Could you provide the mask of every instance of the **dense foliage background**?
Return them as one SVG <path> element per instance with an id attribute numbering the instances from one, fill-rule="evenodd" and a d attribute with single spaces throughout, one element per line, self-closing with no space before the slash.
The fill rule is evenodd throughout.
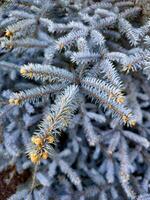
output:
<path id="1" fill-rule="evenodd" d="M 101 0 L 97 2 L 77 0 L 73 1 L 69 0 L 14 0 L 0 2 L 0 88 L 1 95 L 0 134 L 1 143 L 0 148 L 0 199 L 19 200 L 30 199 L 41 200 L 68 200 L 77 199 L 84 200 L 88 199 L 103 200 L 124 200 L 128 199 L 139 200 L 150 200 L 150 182 L 150 85 L 149 81 L 150 75 L 150 23 L 149 18 L 150 4 L 149 0 L 124 1 L 118 0 Z"/>

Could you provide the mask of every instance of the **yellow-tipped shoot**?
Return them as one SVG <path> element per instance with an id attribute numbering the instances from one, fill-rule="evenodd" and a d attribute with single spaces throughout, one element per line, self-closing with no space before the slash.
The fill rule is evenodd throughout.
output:
<path id="1" fill-rule="evenodd" d="M 8 39 L 9 38 L 13 37 L 13 32 L 12 32 L 8 30 L 6 30 L 5 35 Z"/>
<path id="2" fill-rule="evenodd" d="M 23 66 L 20 70 L 20 74 L 23 76 L 27 76 L 31 78 L 33 77 L 32 69 L 29 70 L 31 71 L 27 71 Z"/>
<path id="3" fill-rule="evenodd" d="M 29 155 L 32 163 L 36 164 L 40 162 L 40 156 L 35 153 L 30 153 Z"/>
<path id="4" fill-rule="evenodd" d="M 20 74 L 22 75 L 26 75 L 27 74 L 27 70 L 23 68 L 20 69 Z"/>
<path id="5" fill-rule="evenodd" d="M 135 120 L 131 120 L 129 123 L 131 127 L 134 127 L 136 125 L 136 121 Z"/>
<path id="6" fill-rule="evenodd" d="M 20 99 L 16 99 L 10 98 L 9 100 L 9 104 L 18 105 L 20 105 L 21 101 Z"/>
<path id="7" fill-rule="evenodd" d="M 48 152 L 46 151 L 45 150 L 42 154 L 41 158 L 45 160 L 48 158 Z"/>
<path id="8" fill-rule="evenodd" d="M 117 103 L 121 103 L 120 104 L 125 102 L 125 98 L 122 96 L 121 96 L 117 98 L 116 101 Z"/>
<path id="9" fill-rule="evenodd" d="M 54 143 L 55 139 L 54 136 L 50 135 L 46 137 L 46 141 L 51 144 Z"/>
<path id="10" fill-rule="evenodd" d="M 42 138 L 37 136 L 33 136 L 31 139 L 32 143 L 36 144 L 37 146 L 41 146 L 43 143 L 43 139 Z"/>
<path id="11" fill-rule="evenodd" d="M 64 48 L 64 44 L 62 43 L 59 44 L 59 49 L 63 49 Z"/>

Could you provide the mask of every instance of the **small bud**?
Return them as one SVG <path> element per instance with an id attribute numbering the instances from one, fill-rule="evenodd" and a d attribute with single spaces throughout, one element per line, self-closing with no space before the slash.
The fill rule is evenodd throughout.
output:
<path id="1" fill-rule="evenodd" d="M 15 99 L 14 102 L 15 105 L 19 105 L 21 102 L 21 100 L 19 99 Z"/>
<path id="2" fill-rule="evenodd" d="M 110 104 L 108 104 L 108 108 L 111 109 L 112 109 L 112 105 Z"/>
<path id="3" fill-rule="evenodd" d="M 128 64 L 127 66 L 124 66 L 122 71 L 127 72 L 125 73 L 129 73 L 129 71 L 135 71 L 134 66 L 133 68 L 132 64 Z"/>
<path id="4" fill-rule="evenodd" d="M 109 95 L 109 99 L 111 99 L 114 95 L 111 93 Z"/>
<path id="5" fill-rule="evenodd" d="M 10 43 L 6 45 L 7 50 L 8 49 L 12 49 L 13 48 L 13 44 Z"/>
<path id="6" fill-rule="evenodd" d="M 42 159 L 45 159 L 45 161 L 48 157 L 48 152 L 46 151 L 45 150 L 42 154 Z"/>
<path id="7" fill-rule="evenodd" d="M 134 127 L 136 125 L 136 121 L 135 120 L 131 120 L 129 123 L 131 127 Z"/>
<path id="8" fill-rule="evenodd" d="M 128 69 L 132 69 L 132 64 L 129 64 L 127 65 Z"/>
<path id="9" fill-rule="evenodd" d="M 56 139 L 52 136 L 48 136 L 46 139 L 48 143 L 53 143 L 55 140 Z"/>
<path id="10" fill-rule="evenodd" d="M 20 74 L 25 75 L 27 73 L 26 69 L 22 68 L 20 70 Z"/>
<path id="11" fill-rule="evenodd" d="M 18 105 L 22 102 L 21 101 L 20 99 L 9 99 L 9 103 L 11 104 Z"/>
<path id="12" fill-rule="evenodd" d="M 33 77 L 33 73 L 31 68 L 30 71 L 28 71 L 24 68 L 21 68 L 20 70 L 20 74 L 24 76 L 26 75 L 27 76 L 31 78 Z"/>
<path id="13" fill-rule="evenodd" d="M 14 104 L 14 99 L 9 99 L 9 104 Z"/>
<path id="14" fill-rule="evenodd" d="M 125 99 L 122 95 L 121 97 L 118 97 L 116 101 L 118 102 L 116 103 L 124 103 Z"/>
<path id="15" fill-rule="evenodd" d="M 37 136 L 33 136 L 31 139 L 32 143 L 33 143 L 39 146 L 43 144 L 43 142 L 42 138 Z"/>
<path id="16" fill-rule="evenodd" d="M 64 48 L 64 44 L 62 43 L 59 44 L 59 49 L 63 49 Z"/>
<path id="17" fill-rule="evenodd" d="M 27 75 L 31 78 L 33 77 L 33 73 L 31 72 Z"/>
<path id="18" fill-rule="evenodd" d="M 40 161 L 40 157 L 38 155 L 34 153 L 30 153 L 30 158 L 33 163 L 36 164 Z"/>
<path id="19" fill-rule="evenodd" d="M 13 37 L 13 32 L 12 32 L 8 30 L 6 30 L 5 36 L 9 38 Z"/>
<path id="20" fill-rule="evenodd" d="M 124 123 L 128 122 L 129 119 L 128 116 L 124 115 L 123 117 L 122 115 L 122 119 Z"/>

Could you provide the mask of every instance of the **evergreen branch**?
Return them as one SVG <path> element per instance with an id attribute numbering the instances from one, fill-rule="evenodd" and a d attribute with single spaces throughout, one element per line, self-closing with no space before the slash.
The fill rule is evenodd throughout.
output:
<path id="1" fill-rule="evenodd" d="M 33 137 L 32 138 L 32 146 L 31 144 L 28 148 L 27 146 L 27 151 L 32 162 L 35 163 L 39 163 L 41 159 L 47 159 L 49 155 L 50 157 L 53 156 L 53 149 L 52 145 L 56 140 L 56 136 L 63 130 L 68 126 L 73 116 L 75 110 L 77 109 L 78 105 L 78 92 L 79 90 L 77 86 L 73 85 L 67 87 L 63 93 L 56 98 L 55 102 L 56 103 L 52 105 L 50 110 L 46 113 L 44 118 L 42 122 L 39 126 L 39 131 L 35 132 Z"/>
<path id="2" fill-rule="evenodd" d="M 104 78 L 105 78 L 112 84 L 116 87 L 121 90 L 123 89 L 123 85 L 119 75 L 117 71 L 114 67 L 114 66 L 111 61 L 107 60 L 109 59 L 105 59 L 103 60 L 102 60 L 100 64 L 100 68 L 104 74 Z"/>
<path id="3" fill-rule="evenodd" d="M 59 92 L 63 89 L 63 85 L 45 85 L 47 86 L 42 86 L 31 89 L 28 89 L 24 91 L 21 91 L 17 93 L 12 93 L 10 97 L 9 102 L 11 104 L 18 105 L 22 105 L 27 102 L 31 102 L 36 103 L 40 101 L 40 99 L 46 99 L 46 98 L 48 99 L 50 94 L 53 93 L 51 94 Z"/>
<path id="4" fill-rule="evenodd" d="M 87 77 L 81 80 L 81 86 L 83 86 L 85 88 L 91 88 L 91 90 L 93 89 L 97 90 L 98 94 L 99 93 L 105 92 L 108 97 L 108 100 L 111 99 L 115 100 L 117 103 L 124 103 L 125 100 L 119 89 L 118 89 L 112 85 L 104 81 L 96 79 L 96 78 Z"/>
<path id="5" fill-rule="evenodd" d="M 58 39 L 58 41 L 56 43 L 56 49 L 60 50 L 61 49 L 65 47 L 67 47 L 71 45 L 77 41 L 80 37 L 84 37 L 87 36 L 88 32 L 87 29 L 82 29 L 84 30 L 72 31 L 65 36 Z"/>
<path id="6" fill-rule="evenodd" d="M 126 35 L 126 36 L 129 41 L 130 45 L 135 46 L 137 46 L 139 42 L 139 37 L 138 33 L 126 19 L 122 18 L 120 19 L 119 20 L 119 29 L 121 33 Z"/>
<path id="7" fill-rule="evenodd" d="M 111 100 L 108 101 L 108 96 L 104 93 L 99 93 L 96 89 L 88 87 L 83 87 L 82 85 L 82 87 L 87 94 L 94 100 L 100 105 L 98 106 L 103 106 L 105 110 L 106 109 L 109 109 L 112 113 L 112 115 L 113 117 L 118 119 L 120 123 L 126 124 L 130 126 L 134 126 L 135 125 L 135 121 L 130 110 L 126 108 L 123 104 L 119 104 Z"/>
<path id="8" fill-rule="evenodd" d="M 105 44 L 105 39 L 103 35 L 99 32 L 95 30 L 92 30 L 91 32 L 91 36 L 92 42 L 96 44 L 96 45 L 100 45 L 101 46 Z"/>
<path id="9" fill-rule="evenodd" d="M 55 81 L 59 82 L 64 81 L 73 82 L 74 79 L 72 73 L 64 69 L 58 68 L 54 66 L 48 65 L 34 64 L 30 64 L 28 65 L 24 65 L 20 70 L 21 75 L 27 78 L 38 80 L 44 81 L 55 82 Z"/>

